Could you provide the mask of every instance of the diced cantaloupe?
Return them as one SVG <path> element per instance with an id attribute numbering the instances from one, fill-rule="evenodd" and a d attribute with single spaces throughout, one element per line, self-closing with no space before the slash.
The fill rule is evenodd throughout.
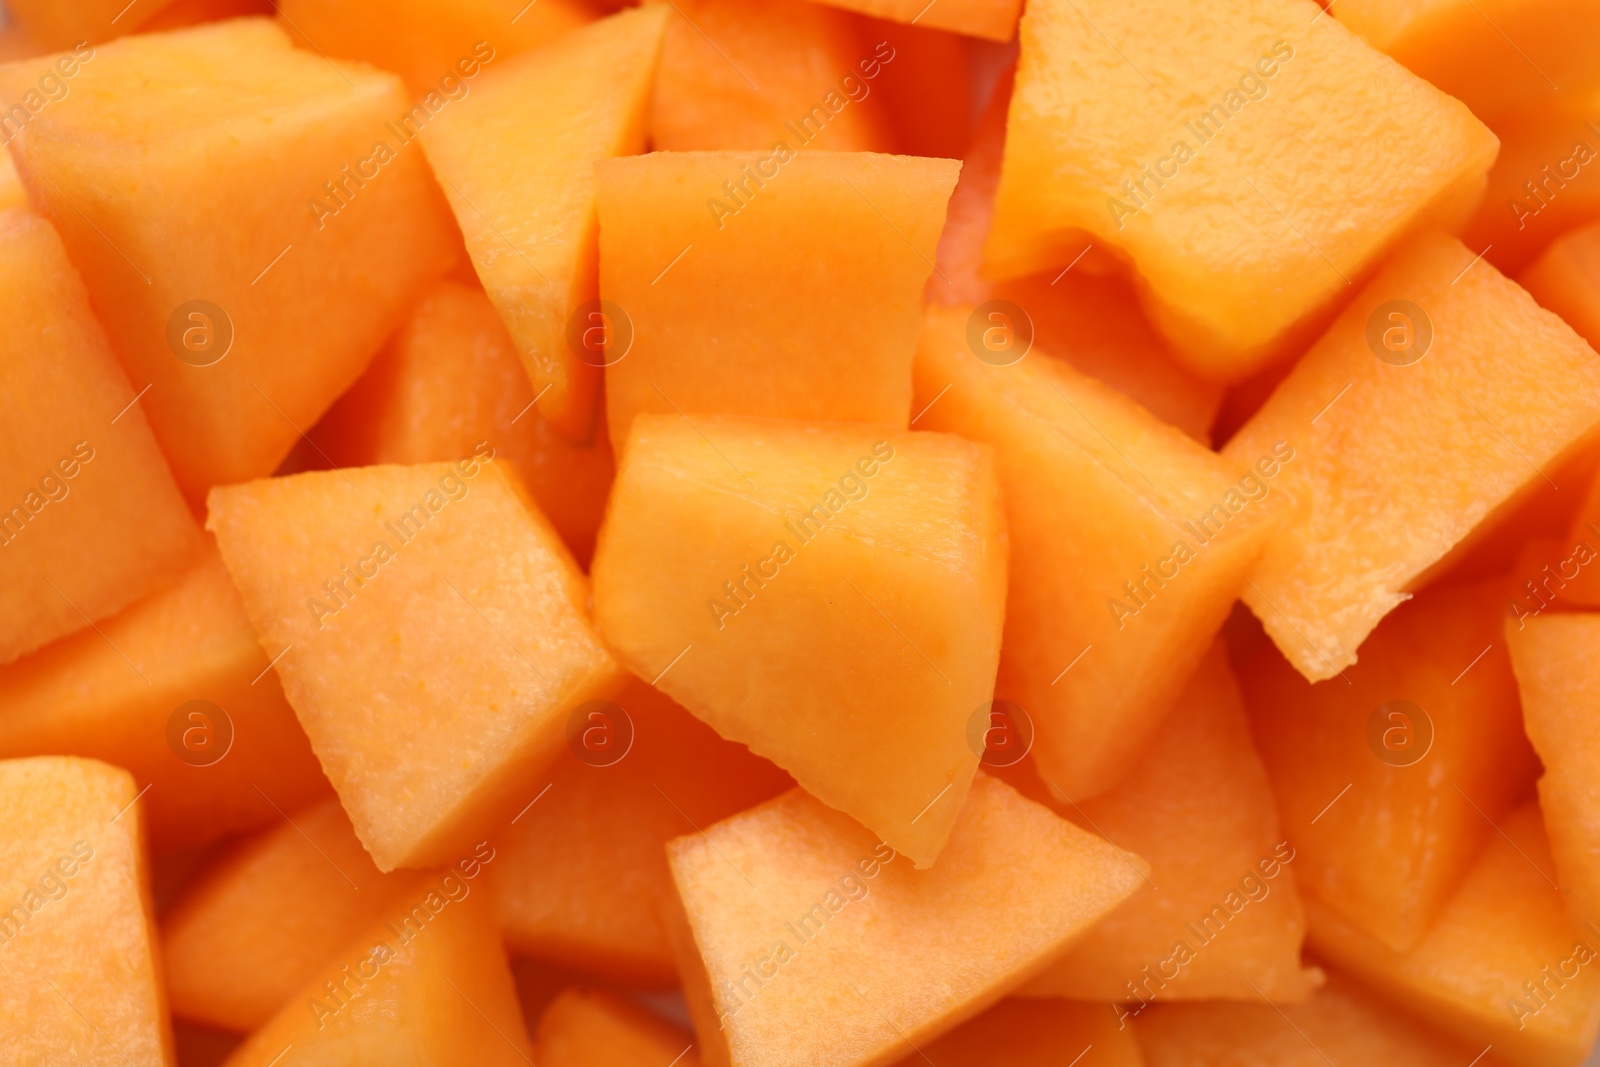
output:
<path id="1" fill-rule="evenodd" d="M 886 68 L 882 61 L 897 52 L 892 46 L 875 47 L 882 38 L 868 39 L 849 14 L 803 0 L 673 0 L 674 15 L 666 30 L 651 106 L 650 141 L 655 150 L 771 150 L 776 142 L 785 141 L 795 150 L 807 145 L 834 151 L 888 151 L 894 147 L 893 133 L 878 80 Z"/>
<path id="2" fill-rule="evenodd" d="M 34 204 L 55 224 L 134 387 L 151 386 L 141 402 L 184 490 L 197 500 L 209 485 L 270 474 L 298 437 L 359 374 L 410 301 L 450 265 L 457 237 L 409 125 L 404 89 L 396 77 L 295 49 L 269 19 L 240 19 L 170 33 L 133 36 L 99 46 L 92 61 L 80 64 L 69 94 L 35 114 L 10 147 Z M 7 67 L 0 89 L 10 93 L 35 78 L 42 59 Z"/>
<path id="3" fill-rule="evenodd" d="M 993 1005 L 1047 964 L 1142 882 L 1141 861 L 1078 829 L 994 779 L 980 774 L 938 866 L 920 871 L 855 821 L 797 790 L 667 846 L 682 909 L 674 916 L 674 941 L 703 1060 L 708 1064 L 741 1067 L 821 1064 L 851 1067 L 891 1063 Z"/>
<path id="4" fill-rule="evenodd" d="M 125 376 L 94 317 L 80 281 L 49 224 L 23 210 L 0 211 L 0 395 L 9 398 L 0 427 L 0 664 L 75 632 L 176 580 L 201 548 L 201 538 Z"/>
<path id="5" fill-rule="evenodd" d="M 1556 313 L 1593 347 L 1600 339 L 1600 222 L 1592 222 L 1564 234 L 1548 246 L 1537 260 L 1519 274 L 1517 280 L 1540 305 Z"/>
<path id="6" fill-rule="evenodd" d="M 1492 833 L 1484 817 L 1497 819 L 1529 789 L 1536 767 L 1519 722 L 1517 692 L 1501 629 L 1506 610 L 1504 583 L 1498 580 L 1471 586 L 1428 590 L 1385 620 L 1363 644 L 1361 661 L 1338 678 L 1310 685 L 1268 644 L 1243 663 L 1240 674 L 1257 737 L 1289 838 L 1299 853 L 1296 865 L 1302 888 L 1371 936 L 1403 951 L 1421 939 Z"/>
<path id="7" fill-rule="evenodd" d="M 583 333 L 569 328 L 596 291 L 595 161 L 642 150 L 650 89 L 669 9 L 654 5 L 613 15 L 570 34 L 539 52 L 509 60 L 482 75 L 470 96 L 445 110 L 424 131 L 423 144 L 453 208 L 475 269 L 515 341 L 543 413 L 560 432 L 582 444 L 593 432 L 600 362 L 573 339 Z"/>
<path id="8" fill-rule="evenodd" d="M 6 7 L 18 26 L 37 46 L 34 52 L 67 49 L 82 43 L 96 43 L 132 33 L 149 33 L 251 14 L 269 14 L 272 9 L 269 0 L 140 0 L 136 4 L 123 0 L 76 0 L 68 4 L 55 0 L 11 0 Z"/>
<path id="9" fill-rule="evenodd" d="M 916 1067 L 930 1062 L 942 1067 L 988 1067 L 1001 1063 L 1011 1067 L 1143 1067 L 1144 1062 L 1131 1027 L 1119 1027 L 1116 1018 L 1106 1004 L 1069 1004 L 1007 999 L 899 1061 L 895 1067 Z"/>
<path id="10" fill-rule="evenodd" d="M 1084 235 L 1130 260 L 1142 279 L 1157 325 L 1198 370 L 1218 379 L 1240 380 L 1295 343 L 1297 327 L 1340 298 L 1405 230 L 1423 221 L 1455 225 L 1476 205 L 1497 140 L 1466 108 L 1381 55 L 1332 18 L 1321 18 L 1306 0 L 1136 0 L 1042 0 L 1027 9 L 994 224 L 987 246 L 987 265 L 1000 277 L 1063 267 L 1080 249 Z"/>
<path id="11" fill-rule="evenodd" d="M 470 1064 L 485 1067 L 523 1067 L 532 1062 L 528 1038 L 487 893 L 453 868 L 417 882 L 408 894 L 383 908 L 381 919 L 348 941 L 276 1014 L 229 1058 L 225 1067 L 354 1067 L 358 1064 Z"/>
<path id="12" fill-rule="evenodd" d="M 558 537 L 502 463 L 482 454 L 454 463 L 313 472 L 213 490 L 208 521 L 263 647 L 274 659 L 287 696 L 358 833 L 380 869 L 448 864 L 501 816 L 526 802 L 527 779 L 555 759 L 571 711 L 620 685 L 619 671 L 588 621 L 585 580 Z"/>
<path id="13" fill-rule="evenodd" d="M 887 44 L 891 58 L 879 64 L 879 76 L 871 91 L 880 94 L 892 125 L 894 143 L 900 153 L 958 160 L 966 153 L 972 136 L 973 81 L 968 42 L 962 35 L 924 25 L 861 17 L 861 38 L 870 45 Z"/>
<path id="14" fill-rule="evenodd" d="M 1317 953 L 1364 981 L 1386 999 L 1480 1048 L 1487 1043 L 1505 1063 L 1536 1067 L 1575 1067 L 1585 1059 L 1600 1027 L 1599 938 L 1592 929 L 1571 927 L 1563 909 L 1537 805 L 1531 803 L 1498 820 L 1483 851 L 1423 939 L 1407 953 L 1396 952 L 1348 924 L 1311 897 L 1307 901 L 1311 944 Z"/>
<path id="15" fill-rule="evenodd" d="M 649 414 L 637 417 L 617 478 L 593 566 L 596 622 L 623 662 L 727 737 L 774 761 L 820 799 L 853 815 L 922 867 L 933 863 L 954 824 L 979 759 L 968 726 L 993 696 L 1005 594 L 1006 541 L 993 462 L 988 448 L 942 434 L 920 434 L 869 426 Z"/>
<path id="16" fill-rule="evenodd" d="M 1317 977 L 1299 965 L 1305 925 L 1293 868 L 1296 851 L 1283 837 L 1268 779 L 1252 742 L 1237 684 L 1220 643 L 1215 644 L 1176 702 L 1173 713 L 1132 772 L 1114 791 L 1080 804 L 1046 788 L 1024 789 L 1065 817 L 1150 863 L 1149 880 L 1022 991 L 1026 995 L 1121 1003 L 1118 1017 L 1136 1016 L 1153 1000 L 1231 999 L 1290 1003 L 1306 999 Z"/>
<path id="17" fill-rule="evenodd" d="M 940 29 L 999 42 L 1008 42 L 1015 33 L 1021 5 L 1020 0 L 941 0 L 937 3 L 926 3 L 921 0 L 822 0 L 829 4 L 878 18 Z"/>
<path id="18" fill-rule="evenodd" d="M 693 1050 L 691 1036 L 641 1008 L 613 995 L 581 989 L 570 989 L 557 996 L 540 1018 L 534 1039 L 534 1061 L 541 1067 L 700 1067 L 701 1060 Z"/>
<path id="19" fill-rule="evenodd" d="M 1454 551 L 1470 545 L 1474 530 L 1491 527 L 1498 509 L 1517 505 L 1520 493 L 1582 446 L 1600 418 L 1600 357 L 1566 325 L 1456 240 L 1430 233 L 1407 244 L 1349 306 L 1224 450 L 1224 455 L 1245 463 L 1286 439 L 1301 458 L 1285 467 L 1280 484 L 1307 504 L 1301 516 L 1275 532 L 1242 597 L 1292 664 L 1311 680 L 1329 679 L 1356 661 L 1358 647 L 1374 627 Z"/>
<path id="20" fill-rule="evenodd" d="M 1224 460 L 1105 385 L 1037 352 L 1015 361 L 985 349 L 989 335 L 1008 328 L 976 308 L 929 308 L 915 368 L 919 428 L 950 432 L 995 446 L 1012 544 L 1005 634 L 996 691 L 1025 708 L 1038 727 L 1034 755 L 1046 777 L 1075 800 L 1104 792 L 1129 770 L 1217 633 L 1280 516 L 1274 476 L 1293 463 L 1295 452 L 1281 443 L 1237 464 Z"/>
<path id="21" fill-rule="evenodd" d="M 1526 574 L 1522 580 L 1533 580 L 1535 587 L 1529 595 L 1547 599 L 1556 592 L 1572 607 L 1587 608 L 1600 608 L 1600 566 L 1594 566 L 1600 559 L 1600 472 L 1589 484 L 1582 504 L 1574 518 L 1566 536 L 1558 542 L 1566 551 L 1557 552 L 1551 560 L 1555 574 L 1541 570 L 1538 575 Z"/>
<path id="22" fill-rule="evenodd" d="M 27 194 L 8 152 L 0 152 L 0 210 L 12 208 L 26 208 L 28 204 Z"/>
<path id="23" fill-rule="evenodd" d="M 153 847 L 163 851 L 197 846 L 278 819 L 276 807 L 292 811 L 329 787 L 264 655 L 220 557 L 209 547 L 173 587 L 150 595 L 115 616 L 0 669 L 0 758 L 66 753 L 101 759 L 129 770 L 146 793 L 142 809 Z"/>
<path id="24" fill-rule="evenodd" d="M 509 949 L 637 985 L 671 987 L 678 979 L 657 902 L 673 891 L 664 851 L 665 843 L 772 797 L 793 784 L 785 774 L 740 746 L 722 739 L 660 692 L 634 678 L 609 708 L 595 722 L 605 743 L 623 746 L 620 759 L 581 760 L 576 752 L 564 752 L 544 783 L 536 784 L 537 802 L 516 816 L 516 822 L 493 840 L 500 857 L 491 870 L 502 929 Z"/>
<path id="25" fill-rule="evenodd" d="M 127 772 L 97 761 L 62 756 L 0 761 L 0 928 L 0 1058 L 15 1064 L 58 1063 L 152 1067 L 172 1063 L 172 1041 L 157 953 L 136 784 Z"/>
<path id="26" fill-rule="evenodd" d="M 1548 612 L 1567 611 L 1591 605 L 1578 595 L 1596 588 L 1588 565 L 1600 557 L 1595 547 L 1596 536 L 1585 531 L 1574 540 L 1540 535 L 1531 536 L 1505 578 L 1509 629 L 1521 630 L 1531 621 Z"/>

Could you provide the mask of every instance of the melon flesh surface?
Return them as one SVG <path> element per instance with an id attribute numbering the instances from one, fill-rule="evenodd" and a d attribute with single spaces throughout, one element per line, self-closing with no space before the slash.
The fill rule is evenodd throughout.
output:
<path id="1" fill-rule="evenodd" d="M 693 1050 L 691 1036 L 637 1006 L 613 995 L 571 988 L 558 996 L 542 1015 L 535 1035 L 534 1060 L 540 1067 L 678 1067 L 700 1067 L 701 1060 Z"/>

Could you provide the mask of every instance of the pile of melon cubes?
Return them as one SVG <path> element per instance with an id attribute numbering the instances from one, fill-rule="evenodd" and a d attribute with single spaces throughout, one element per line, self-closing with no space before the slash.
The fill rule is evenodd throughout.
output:
<path id="1" fill-rule="evenodd" d="M 606 1067 L 1577 1067 L 1600 1026 L 1600 354 L 1600 3 L 1546 0 L 982 0 L 164 0 L 14 0 L 0 50 L 0 848 L 0 1064 Z"/>

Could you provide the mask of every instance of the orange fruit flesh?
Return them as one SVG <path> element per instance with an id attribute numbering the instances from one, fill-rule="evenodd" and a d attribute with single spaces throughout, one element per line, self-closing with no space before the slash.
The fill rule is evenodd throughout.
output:
<path id="1" fill-rule="evenodd" d="M 558 996 L 540 1017 L 534 1043 L 534 1061 L 542 1067 L 660 1067 L 669 1063 L 677 1067 L 700 1067 L 701 1060 L 693 1050 L 690 1036 L 642 1009 L 612 995 L 571 988 Z"/>
<path id="2" fill-rule="evenodd" d="M 899 1061 L 895 1067 L 912 1067 L 932 1061 L 942 1067 L 987 1067 L 1000 1061 L 1012 1067 L 1055 1067 L 1076 1061 L 1075 1067 L 1145 1067 L 1132 1028 L 1118 1027 L 1116 1018 L 1106 1005 L 1046 1003 L 1007 999 Z"/>
<path id="3" fill-rule="evenodd" d="M 930 27 L 999 42 L 1009 41 L 1015 33 L 1020 5 L 1019 0 L 951 0 L 932 6 L 922 6 L 915 0 L 826 0 L 830 4 L 877 18 L 908 24 Z"/>

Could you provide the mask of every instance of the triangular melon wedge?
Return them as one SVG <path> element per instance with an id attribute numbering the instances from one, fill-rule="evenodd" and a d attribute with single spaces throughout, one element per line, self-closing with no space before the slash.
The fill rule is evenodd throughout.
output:
<path id="1" fill-rule="evenodd" d="M 702 1067 L 690 1035 L 613 994 L 570 988 L 558 995 L 542 1014 L 535 1037 L 534 1060 L 540 1067 Z"/>

